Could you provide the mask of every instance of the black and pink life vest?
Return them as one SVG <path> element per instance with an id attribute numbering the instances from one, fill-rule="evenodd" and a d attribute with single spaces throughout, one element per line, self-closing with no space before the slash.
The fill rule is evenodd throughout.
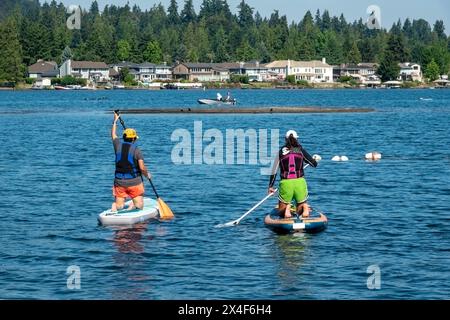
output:
<path id="1" fill-rule="evenodd" d="M 303 167 L 304 156 L 301 148 L 294 148 L 290 149 L 284 146 L 279 152 L 280 170 L 281 179 L 296 179 L 300 178 L 304 176 Z"/>

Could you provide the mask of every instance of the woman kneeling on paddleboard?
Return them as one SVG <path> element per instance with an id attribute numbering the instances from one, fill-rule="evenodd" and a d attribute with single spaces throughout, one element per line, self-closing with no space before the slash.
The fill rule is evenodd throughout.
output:
<path id="1" fill-rule="evenodd" d="M 124 130 L 123 135 L 123 143 L 116 134 L 117 122 L 120 116 L 114 112 L 114 121 L 112 126 L 111 135 L 115 152 L 115 176 L 113 190 L 115 201 L 112 205 L 112 211 L 117 211 L 123 209 L 126 198 L 129 197 L 133 200 L 133 205 L 128 209 L 143 209 L 143 196 L 145 191 L 143 183 L 142 175 L 147 176 L 150 180 L 151 176 L 144 163 L 144 159 L 141 150 L 137 147 L 135 143 L 138 138 L 136 131 L 130 128 Z"/>
<path id="2" fill-rule="evenodd" d="M 269 184 L 269 193 L 275 192 L 273 186 L 275 182 L 278 169 L 280 167 L 280 175 L 281 179 L 279 189 L 279 207 L 280 214 L 287 218 L 291 217 L 290 209 L 292 200 L 295 199 L 297 206 L 297 213 L 302 215 L 308 218 L 310 209 L 307 203 L 308 195 L 307 183 L 304 177 L 304 161 L 316 168 L 318 164 L 316 160 L 304 150 L 298 141 L 298 134 L 293 130 L 286 132 L 285 141 L 285 145 L 282 147 L 277 155 L 273 166 Z"/>

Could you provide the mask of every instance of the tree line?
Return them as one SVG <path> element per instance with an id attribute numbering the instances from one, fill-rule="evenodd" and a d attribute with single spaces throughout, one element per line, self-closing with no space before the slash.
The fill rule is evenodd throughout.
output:
<path id="1" fill-rule="evenodd" d="M 102 61 L 109 63 L 121 61 L 166 63 L 187 62 L 228 62 L 257 60 L 263 63 L 279 59 L 311 60 L 325 57 L 330 64 L 373 62 L 379 63 L 383 80 L 395 78 L 398 73 L 398 62 L 415 62 L 422 65 L 430 79 L 435 78 L 440 74 L 448 74 L 450 65 L 450 37 L 446 36 L 444 22 L 440 19 L 432 25 L 424 19 L 398 21 L 389 29 L 374 30 L 368 28 L 362 18 L 352 22 L 347 21 L 343 14 L 334 17 L 327 11 L 306 12 L 301 21 L 290 21 L 276 9 L 269 17 L 265 17 L 242 0 L 233 14 L 226 0 L 203 0 L 199 12 L 194 9 L 193 0 L 185 0 L 181 3 L 171 0 L 167 9 L 160 3 L 147 10 L 127 4 L 123 6 L 107 5 L 101 12 L 97 2 L 93 1 L 90 7 L 81 9 L 81 29 L 70 30 L 65 23 L 70 16 L 65 5 L 54 0 L 42 4 L 37 0 L 2 0 L 0 7 L 0 80 L 21 80 L 25 75 L 27 66 L 41 59 L 52 60 L 60 63 L 66 59 Z"/>

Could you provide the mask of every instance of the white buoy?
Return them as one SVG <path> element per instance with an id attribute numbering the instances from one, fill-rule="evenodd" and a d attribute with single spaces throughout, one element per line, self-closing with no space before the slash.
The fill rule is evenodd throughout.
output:
<path id="1" fill-rule="evenodd" d="M 381 153 L 375 151 L 373 152 L 366 153 L 365 158 L 366 160 L 373 161 L 377 161 L 381 160 L 382 157 Z"/>
<path id="2" fill-rule="evenodd" d="M 341 157 L 336 155 L 337 156 L 335 156 L 330 160 L 333 161 L 340 161 Z"/>
<path id="3" fill-rule="evenodd" d="M 339 156 L 337 155 L 335 156 L 330 160 L 339 162 L 341 161 L 345 161 L 344 162 L 349 160 L 350 159 L 346 156 Z"/>
<path id="4" fill-rule="evenodd" d="M 331 159 L 332 161 L 341 162 L 349 161 L 349 158 L 346 156 L 341 156 L 337 155 L 335 156 Z"/>

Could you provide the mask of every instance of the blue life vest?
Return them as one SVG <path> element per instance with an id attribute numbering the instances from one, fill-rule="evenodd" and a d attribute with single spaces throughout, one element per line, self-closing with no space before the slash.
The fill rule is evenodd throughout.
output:
<path id="1" fill-rule="evenodd" d="M 137 146 L 133 143 L 126 142 L 122 142 L 119 147 L 117 151 L 115 159 L 116 167 L 115 174 L 115 178 L 120 179 L 132 179 L 141 176 L 141 172 L 139 168 L 138 164 L 134 156 Z"/>

